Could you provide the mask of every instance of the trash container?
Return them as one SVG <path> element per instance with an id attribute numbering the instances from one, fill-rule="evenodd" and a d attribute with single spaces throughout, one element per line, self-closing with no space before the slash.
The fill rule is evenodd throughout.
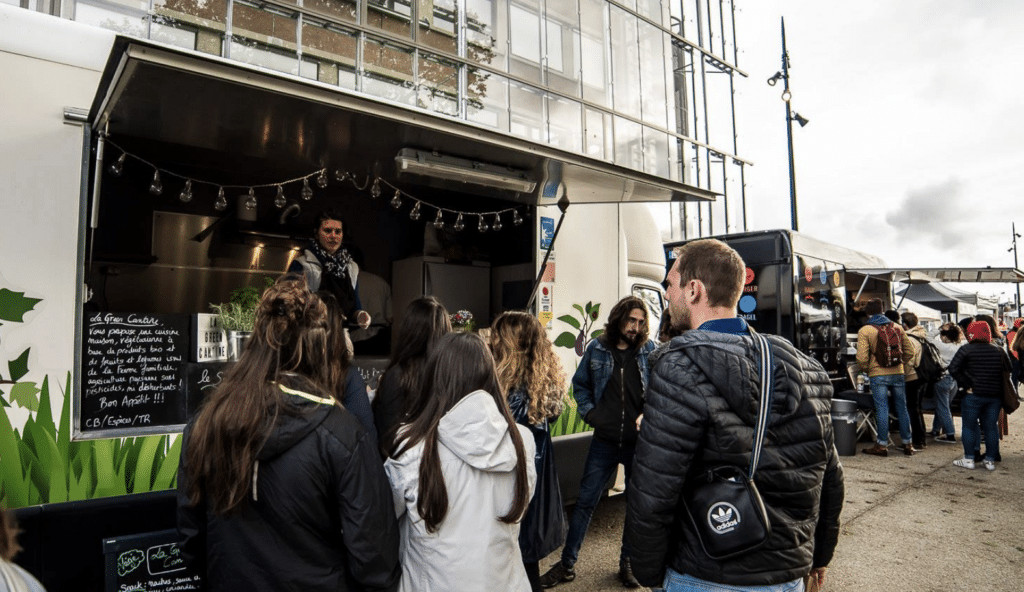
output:
<path id="1" fill-rule="evenodd" d="M 839 456 L 852 456 L 856 455 L 857 425 L 857 406 L 854 401 L 839 399 L 833 399 L 832 404 L 831 415 L 834 433 L 835 445 Z"/>

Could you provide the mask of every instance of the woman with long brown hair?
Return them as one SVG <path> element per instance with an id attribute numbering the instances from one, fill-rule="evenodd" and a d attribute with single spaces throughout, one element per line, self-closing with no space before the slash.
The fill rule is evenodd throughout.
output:
<path id="1" fill-rule="evenodd" d="M 474 333 L 448 333 L 438 343 L 427 361 L 422 386 L 410 401 L 408 423 L 402 423 L 385 467 L 391 485 L 402 534 L 402 574 L 400 590 L 407 592 L 431 592 L 451 590 L 488 592 L 492 590 L 528 592 L 530 588 L 518 545 L 519 526 L 528 505 L 536 475 L 533 462 L 534 445 L 528 431 L 515 423 L 496 376 L 493 359 L 482 339 Z"/>
<path id="2" fill-rule="evenodd" d="M 285 276 L 263 294 L 258 307 L 254 331 L 242 355 L 185 430 L 178 479 L 178 527 L 183 536 L 185 553 L 205 564 L 207 590 L 320 590 L 336 592 L 353 589 L 394 590 L 399 580 L 397 523 L 386 502 L 389 490 L 376 449 L 357 419 L 337 402 L 330 391 L 328 348 L 329 329 L 326 306 L 307 290 L 302 278 Z"/>
<path id="3" fill-rule="evenodd" d="M 495 360 L 499 381 L 506 394 L 514 419 L 532 433 L 536 450 L 534 461 L 537 474 L 537 484 L 522 524 L 519 536 L 520 549 L 533 592 L 541 591 L 539 561 L 565 543 L 566 527 L 548 422 L 560 416 L 566 389 L 565 374 L 542 325 L 533 315 L 518 310 L 501 314 L 491 325 L 490 344 Z"/>
<path id="4" fill-rule="evenodd" d="M 378 434 L 376 429 L 365 382 L 357 367 L 352 365 L 353 345 L 345 325 L 346 320 L 340 304 L 335 295 L 328 291 L 321 291 L 316 294 L 325 304 L 328 314 L 328 360 L 327 375 L 330 391 L 348 411 L 354 414 L 368 434 L 375 446 L 378 442 Z"/>
<path id="5" fill-rule="evenodd" d="M 391 448 L 394 438 L 394 430 L 407 416 L 407 401 L 412 393 L 420 391 L 426 361 L 439 339 L 451 331 L 449 315 L 442 304 L 433 296 L 425 296 L 411 302 L 406 309 L 405 315 L 397 332 L 394 354 L 380 379 L 378 389 L 372 405 L 374 422 L 385 456 Z"/>

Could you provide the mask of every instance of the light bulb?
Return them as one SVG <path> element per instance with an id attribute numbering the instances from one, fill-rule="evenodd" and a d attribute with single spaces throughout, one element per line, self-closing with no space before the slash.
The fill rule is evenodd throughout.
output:
<path id="1" fill-rule="evenodd" d="M 523 221 L 523 220 L 520 215 L 518 210 L 513 210 L 513 222 L 514 226 L 518 226 L 522 225 Z"/>
<path id="2" fill-rule="evenodd" d="M 343 171 L 337 168 L 334 172 L 334 176 L 336 181 L 341 182 L 345 181 L 348 177 L 348 173 Z"/>
<path id="3" fill-rule="evenodd" d="M 444 228 L 443 214 L 441 210 L 438 210 L 437 215 L 433 224 L 436 230 L 437 229 L 439 230 Z"/>
<path id="4" fill-rule="evenodd" d="M 254 188 L 250 187 L 244 206 L 247 210 L 251 211 L 256 209 L 257 205 L 257 200 L 254 194 Z"/>
<path id="5" fill-rule="evenodd" d="M 303 200 L 311 200 L 313 193 L 309 185 L 308 177 L 303 179 L 303 187 L 300 194 Z"/>
<path id="6" fill-rule="evenodd" d="M 371 196 L 375 199 L 381 195 L 380 179 L 376 177 L 371 188 Z"/>
<path id="7" fill-rule="evenodd" d="M 275 198 L 274 203 L 277 208 L 284 208 L 287 202 L 287 200 L 284 194 L 283 186 L 279 185 L 277 187 L 277 194 Z"/>
<path id="8" fill-rule="evenodd" d="M 464 229 L 463 214 L 459 213 L 456 221 L 454 227 L 455 231 L 461 231 Z"/>
<path id="9" fill-rule="evenodd" d="M 225 196 L 224 187 L 219 187 L 217 197 L 214 205 L 215 209 L 220 211 L 226 209 L 227 205 L 227 201 Z"/>
<path id="10" fill-rule="evenodd" d="M 417 201 L 414 206 L 410 213 L 410 219 L 414 221 L 418 220 L 421 214 L 420 209 L 421 202 Z"/>
<path id="11" fill-rule="evenodd" d="M 321 170 L 316 180 L 318 187 L 322 189 L 327 187 L 328 183 L 328 177 L 325 169 L 321 169 Z"/>
<path id="12" fill-rule="evenodd" d="M 123 151 L 119 158 L 110 164 L 109 170 L 112 174 L 119 177 L 122 173 L 127 154 Z"/>
<path id="13" fill-rule="evenodd" d="M 500 217 L 500 214 L 496 214 L 494 222 L 492 226 L 493 230 L 497 232 L 501 230 L 502 229 L 502 225 Z"/>
<path id="14" fill-rule="evenodd" d="M 488 226 L 485 221 L 483 215 L 478 215 L 479 222 L 478 227 L 479 232 L 483 233 L 488 230 Z"/>
<path id="15" fill-rule="evenodd" d="M 155 170 L 153 179 L 150 186 L 149 190 L 152 194 L 157 195 L 161 195 L 163 191 L 163 186 L 159 174 L 159 170 Z"/>
<path id="16" fill-rule="evenodd" d="M 390 205 L 396 210 L 400 208 L 402 204 L 401 195 L 400 191 L 396 190 L 394 196 L 390 201 Z"/>
<path id="17" fill-rule="evenodd" d="M 191 201 L 193 197 L 191 185 L 191 180 L 186 180 L 185 184 L 179 196 L 179 200 L 186 203 Z"/>

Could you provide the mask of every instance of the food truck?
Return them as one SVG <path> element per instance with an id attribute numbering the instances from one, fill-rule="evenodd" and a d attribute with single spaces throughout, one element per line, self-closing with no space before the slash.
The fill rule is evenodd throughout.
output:
<path id="1" fill-rule="evenodd" d="M 882 300 L 886 309 L 900 309 L 903 303 L 902 296 L 894 293 L 893 283 L 924 284 L 940 282 L 1018 283 L 1024 280 L 1024 273 L 1014 268 L 893 268 L 875 255 L 832 244 L 798 232 L 783 229 L 742 233 L 713 237 L 725 242 L 739 253 L 747 265 L 746 283 L 736 312 L 758 331 L 782 336 L 822 363 L 834 384 L 836 392 L 853 388 L 857 332 L 867 319 L 861 310 L 868 299 L 878 298 Z M 675 262 L 674 249 L 687 241 L 665 243 L 668 268 Z"/>
<path id="2" fill-rule="evenodd" d="M 419 295 L 436 294 L 451 312 L 469 310 L 479 329 L 504 310 L 531 308 L 546 325 L 570 376 L 578 360 L 578 347 L 598 333 L 609 309 L 622 295 L 637 294 L 651 305 L 653 327 L 660 317 L 664 254 L 650 203 L 712 200 L 710 191 L 342 90 L 244 64 L 129 37 L 0 4 L 0 63 L 5 89 L 0 98 L 5 130 L 0 156 L 3 214 L 0 218 L 0 351 L 6 357 L 0 373 L 0 500 L 17 509 L 24 529 L 24 561 L 52 587 L 102 580 L 113 560 L 173 544 L 168 538 L 125 539 L 174 528 L 173 493 L 182 427 L 210 388 L 214 388 L 233 345 L 210 307 L 280 275 L 306 245 L 316 213 L 330 207 L 345 214 L 345 241 L 362 251 L 362 269 L 390 283 L 396 323 L 406 303 Z M 557 424 L 556 454 L 569 500 L 589 437 L 571 402 Z M 356 359 L 371 380 L 381 359 Z"/>

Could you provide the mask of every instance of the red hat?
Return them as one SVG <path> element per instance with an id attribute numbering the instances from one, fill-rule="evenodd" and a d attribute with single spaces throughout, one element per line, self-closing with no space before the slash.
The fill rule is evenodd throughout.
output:
<path id="1" fill-rule="evenodd" d="M 972 342 L 981 341 L 986 343 L 990 343 L 992 339 L 991 330 L 987 322 L 981 321 L 974 321 L 969 324 L 966 332 L 967 336 L 968 342 Z"/>
<path id="2" fill-rule="evenodd" d="M 1014 329 L 1019 329 L 1024 322 L 1024 318 L 1018 318 L 1014 320 L 1014 324 L 1013 325 Z"/>

